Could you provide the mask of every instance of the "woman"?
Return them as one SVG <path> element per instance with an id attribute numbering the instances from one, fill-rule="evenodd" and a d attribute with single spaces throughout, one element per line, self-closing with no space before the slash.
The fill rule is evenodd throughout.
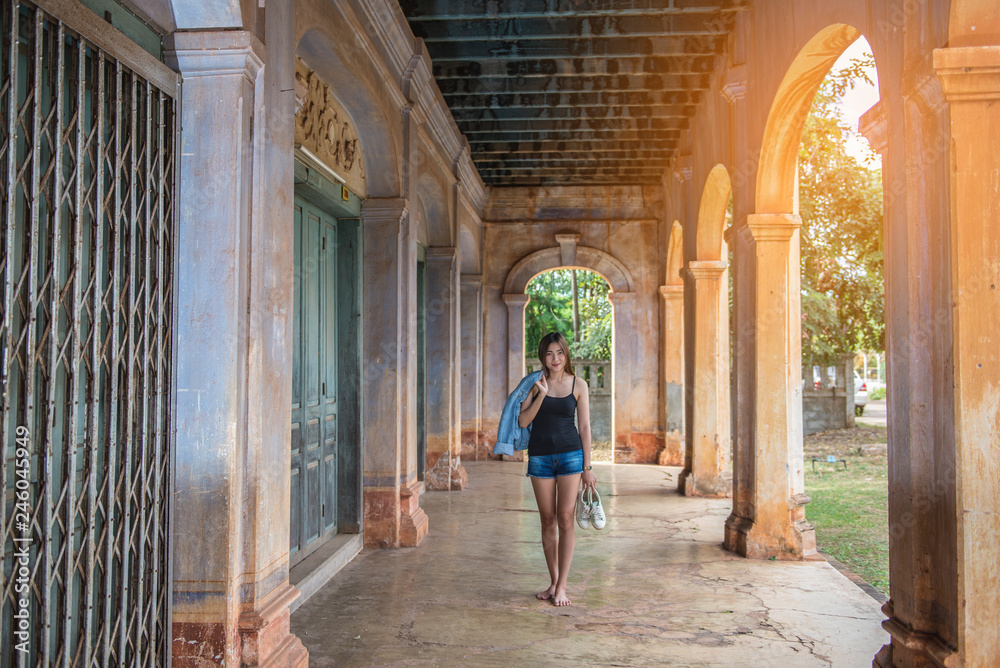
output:
<path id="1" fill-rule="evenodd" d="M 532 425 L 528 448 L 529 461 L 527 474 L 531 480 L 541 520 L 542 543 L 550 578 L 550 586 L 535 595 L 540 600 L 552 600 L 556 606 L 571 605 L 565 592 L 574 549 L 574 510 L 581 482 L 586 487 L 595 487 L 597 482 L 591 466 L 591 439 L 588 386 L 584 380 L 574 376 L 567 341 L 559 332 L 552 332 L 542 337 L 537 351 L 544 372 L 522 404 L 518 422 L 521 427 Z M 578 412 L 579 431 L 574 423 L 574 415 Z"/>

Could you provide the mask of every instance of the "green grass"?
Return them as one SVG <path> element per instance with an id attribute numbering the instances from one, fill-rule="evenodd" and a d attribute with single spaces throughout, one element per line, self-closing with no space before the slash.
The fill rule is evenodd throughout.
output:
<path id="1" fill-rule="evenodd" d="M 807 519 L 814 525 L 818 547 L 827 552 L 881 592 L 888 595 L 889 580 L 888 563 L 888 488 L 887 459 L 883 449 L 863 446 L 885 442 L 884 428 L 864 427 L 851 430 L 843 430 L 810 436 L 805 440 L 806 462 L 805 487 L 811 502 L 806 508 Z M 829 454 L 847 460 L 847 471 L 839 463 L 835 471 L 832 463 L 817 462 L 813 471 L 812 456 L 824 458 Z"/>

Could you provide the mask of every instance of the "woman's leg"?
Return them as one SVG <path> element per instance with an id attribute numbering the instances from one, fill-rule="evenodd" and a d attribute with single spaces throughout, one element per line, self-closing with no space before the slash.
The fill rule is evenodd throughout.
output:
<path id="1" fill-rule="evenodd" d="M 531 481 L 540 515 L 542 536 L 542 545 L 550 577 L 550 587 L 536 594 L 537 599 L 546 600 L 555 595 L 556 585 L 559 574 L 558 545 L 559 541 L 556 514 L 556 478 L 538 478 L 532 477 Z"/>
<path id="2" fill-rule="evenodd" d="M 554 604 L 558 606 L 571 605 L 570 601 L 566 595 L 566 585 L 575 546 L 575 507 L 582 474 L 575 474 L 556 477 L 557 487 L 557 520 L 559 529 L 558 550 L 558 576 L 556 580 L 554 599 Z"/>

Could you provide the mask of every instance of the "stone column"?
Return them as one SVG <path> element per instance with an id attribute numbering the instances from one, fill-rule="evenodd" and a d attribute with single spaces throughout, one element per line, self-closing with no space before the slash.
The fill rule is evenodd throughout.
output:
<path id="1" fill-rule="evenodd" d="M 426 377 L 426 449 L 425 483 L 428 489 L 441 490 L 462 490 L 467 482 L 467 474 L 461 464 L 459 450 L 457 409 L 459 392 L 455 379 L 458 371 L 460 344 L 458 337 L 459 307 L 457 252 L 455 247 L 430 247 L 425 253 L 426 271 L 427 336 L 426 341 L 427 368 Z"/>
<path id="2" fill-rule="evenodd" d="M 692 403 L 690 434 L 685 459 L 685 468 L 679 480 L 679 492 L 688 496 L 724 497 L 730 493 L 730 484 L 724 475 L 728 468 L 730 457 L 728 350 L 728 329 L 724 327 L 719 303 L 729 287 L 725 284 L 727 261 L 692 261 L 688 263 L 687 276 L 692 283 L 695 302 L 695 316 L 693 348 L 693 386 L 688 388 L 687 397 Z"/>
<path id="3" fill-rule="evenodd" d="M 507 389 L 508 394 L 516 388 L 518 382 L 523 378 L 525 369 L 524 315 L 525 308 L 529 301 L 528 294 L 503 294 L 502 298 L 507 305 L 508 311 L 508 356 Z"/>
<path id="4" fill-rule="evenodd" d="M 805 519 L 804 506 L 809 502 L 804 493 L 804 477 L 801 432 L 801 373 L 798 334 L 798 301 L 792 293 L 798 289 L 797 235 L 800 225 L 799 216 L 790 214 L 750 214 L 746 225 L 753 238 L 752 249 L 756 296 L 752 318 L 754 331 L 753 366 L 754 419 L 751 452 L 753 459 L 745 486 L 751 502 L 746 507 L 734 505 L 734 513 L 726 523 L 725 547 L 747 557 L 793 559 L 807 558 L 816 554 L 814 531 Z M 791 405 L 796 402 L 800 405 L 797 412 Z"/>
<path id="5" fill-rule="evenodd" d="M 612 429 L 615 463 L 657 462 L 661 446 L 656 434 L 636 431 L 632 398 L 636 380 L 635 365 L 644 361 L 634 359 L 636 350 L 640 349 L 638 337 L 646 334 L 635 330 L 636 293 L 618 291 L 607 294 L 613 306 L 614 332 L 613 336 L 612 389 Z"/>
<path id="6" fill-rule="evenodd" d="M 364 542 L 366 547 L 416 546 L 429 530 L 427 516 L 419 506 L 419 495 L 423 488 L 406 465 L 407 436 L 413 416 L 406 408 L 415 404 L 411 395 L 414 389 L 405 370 L 416 368 L 403 359 L 415 349 L 406 338 L 412 334 L 410 324 L 416 303 L 415 282 L 408 279 L 416 272 L 407 201 L 401 198 L 368 198 L 363 205 L 364 291 L 363 346 L 365 398 L 363 415 L 364 489 Z"/>
<path id="7" fill-rule="evenodd" d="M 659 457 L 659 465 L 676 466 L 683 466 L 685 457 L 684 392 L 684 285 L 669 285 L 659 287 L 664 304 L 664 350 L 665 414 L 664 423 L 665 433 L 664 448 Z"/>
<path id="8" fill-rule="evenodd" d="M 176 432 L 172 503 L 173 637 L 186 639 L 172 644 L 173 666 L 274 665 L 302 666 L 308 662 L 308 652 L 288 628 L 289 606 L 299 593 L 288 581 L 289 462 L 286 376 L 264 367 L 286 357 L 284 348 L 268 336 L 270 318 L 289 326 L 287 312 L 275 309 L 290 281 L 265 283 L 258 276 L 283 263 L 290 269 L 290 247 L 254 247 L 253 240 L 274 233 L 254 189 L 266 182 L 256 177 L 265 164 L 260 141 L 254 142 L 252 123 L 263 124 L 264 96 L 263 46 L 246 31 L 174 32 L 167 44 L 166 61 L 182 74 L 183 96 L 179 111 L 183 142 L 178 153 L 177 320 Z M 286 397 L 273 418 L 263 397 Z M 274 466 L 259 467 L 261 459 L 276 459 Z"/>
<path id="9" fill-rule="evenodd" d="M 483 323 L 483 289 L 482 276 L 478 274 L 461 274 L 461 280 L 461 417 L 461 455 L 462 459 L 481 460 L 488 460 L 488 449 L 485 437 L 482 433 Z"/>
<path id="10" fill-rule="evenodd" d="M 951 245 L 954 382 L 954 421 L 956 493 L 958 650 L 956 665 L 977 666 L 995 665 L 1000 653 L 1000 628 L 996 619 L 1000 604 L 1000 572 L 995 541 L 1000 534 L 1000 459 L 997 445 L 1000 441 L 1000 345 L 1000 224 L 1000 156 L 996 149 L 1000 136 L 1000 119 L 996 113 L 1000 102 L 1000 46 L 968 46 L 935 50 L 933 64 L 950 107 L 951 133 Z"/>

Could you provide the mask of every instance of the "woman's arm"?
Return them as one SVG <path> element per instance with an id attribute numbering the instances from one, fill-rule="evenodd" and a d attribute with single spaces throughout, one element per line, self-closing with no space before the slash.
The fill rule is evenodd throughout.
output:
<path id="1" fill-rule="evenodd" d="M 537 414 L 547 389 L 547 384 L 544 383 L 544 375 L 532 388 L 528 396 L 522 404 L 518 419 L 518 423 L 521 428 L 527 427 L 533 420 Z"/>
<path id="2" fill-rule="evenodd" d="M 584 465 L 585 469 L 582 478 L 583 486 L 596 486 L 596 476 L 592 471 L 585 468 L 592 465 L 591 454 L 592 439 L 589 408 L 589 387 L 583 379 L 578 378 L 579 397 L 577 398 L 578 428 L 583 446 Z"/>

